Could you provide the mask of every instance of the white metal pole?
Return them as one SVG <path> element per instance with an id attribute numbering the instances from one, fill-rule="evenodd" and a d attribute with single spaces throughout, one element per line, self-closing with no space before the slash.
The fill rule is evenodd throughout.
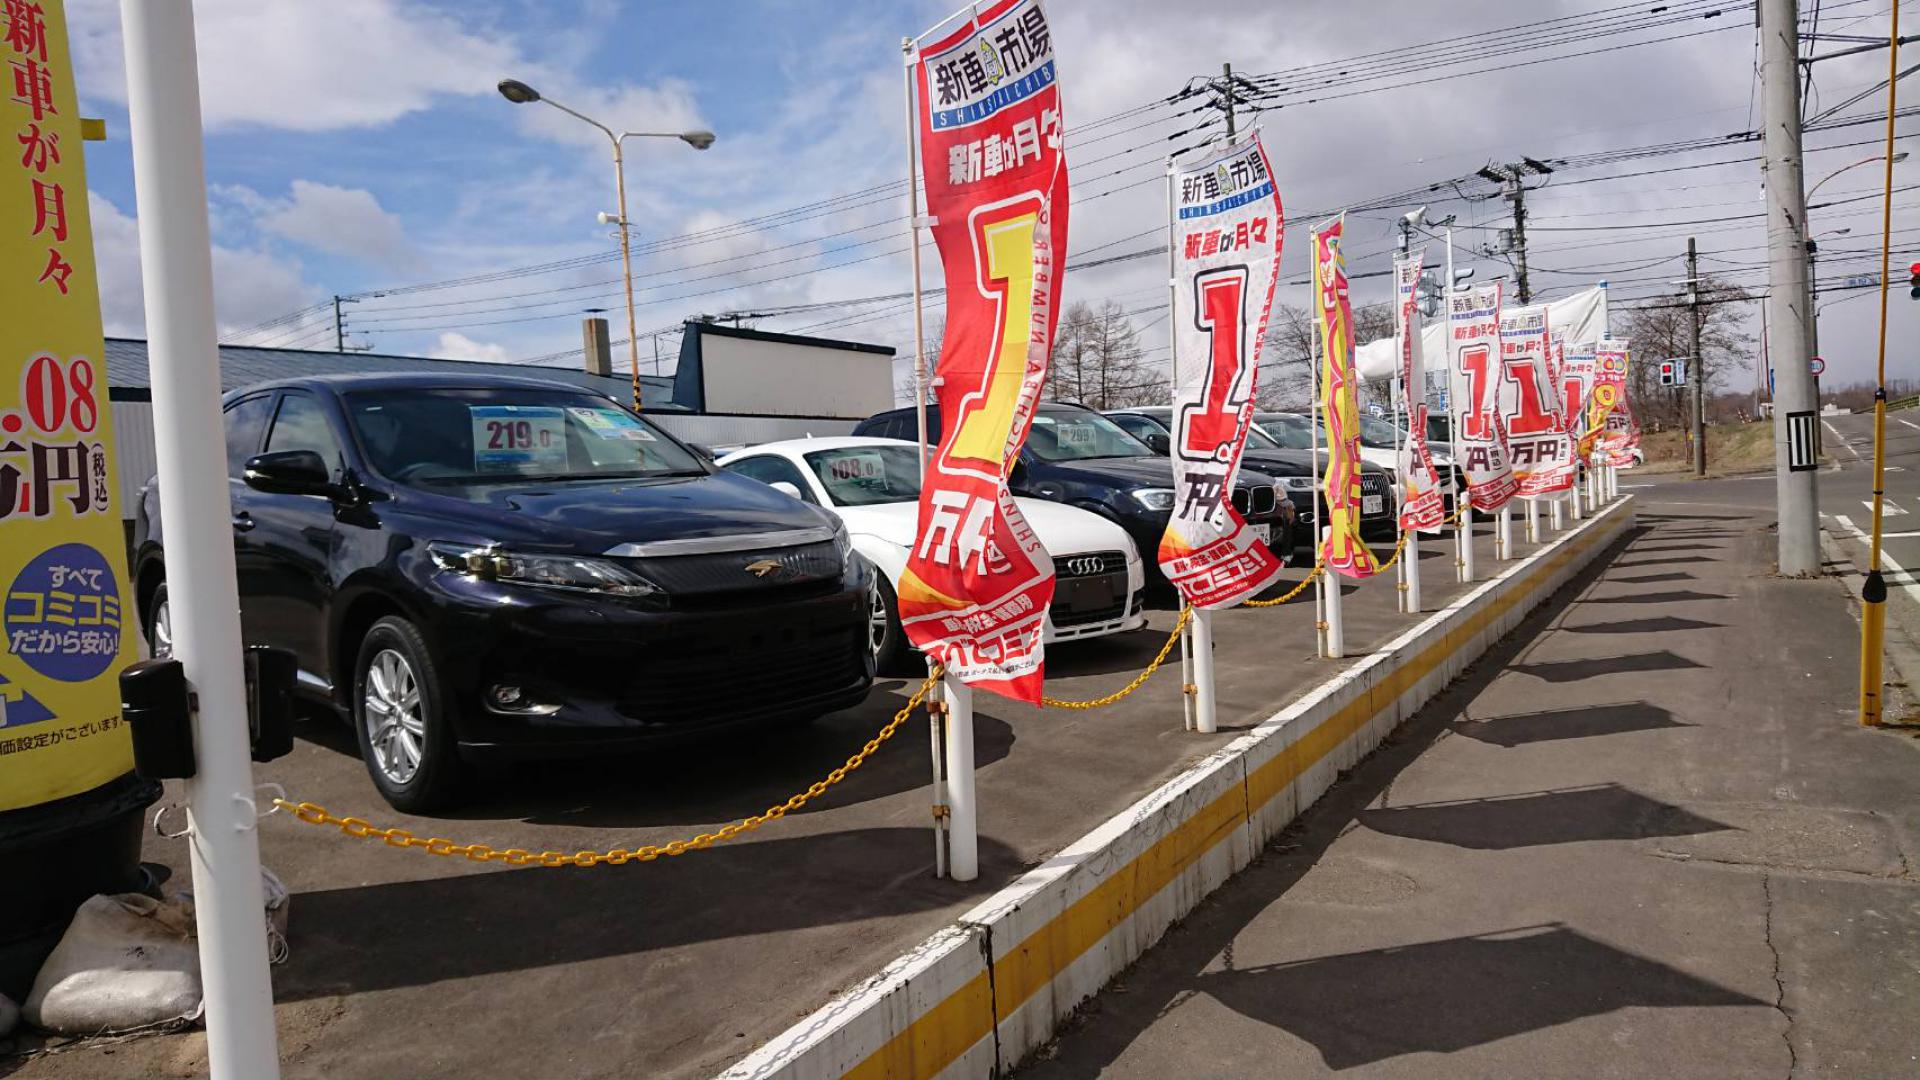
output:
<path id="1" fill-rule="evenodd" d="M 1524 502 L 1524 533 L 1526 541 L 1531 544 L 1537 544 L 1539 540 L 1539 525 L 1537 500 L 1527 498 Z"/>
<path id="2" fill-rule="evenodd" d="M 1321 579 L 1325 586 L 1325 657 L 1332 659 L 1344 658 L 1344 633 L 1342 611 L 1342 600 L 1339 574 L 1329 572 L 1322 575 Z M 1332 527 L 1323 527 L 1323 538 L 1330 535 Z"/>
<path id="3" fill-rule="evenodd" d="M 1194 608 L 1191 621 L 1194 670 L 1195 730 L 1202 734 L 1214 734 L 1217 730 L 1214 654 L 1211 621 L 1214 613 L 1204 608 Z"/>
<path id="4" fill-rule="evenodd" d="M 1512 522 L 1511 501 L 1498 509 L 1495 542 L 1495 560 L 1500 561 L 1512 558 Z"/>
<path id="5" fill-rule="evenodd" d="M 1582 470 L 1576 460 L 1574 477 L 1575 481 L 1570 493 L 1572 497 L 1568 500 L 1573 521 L 1577 522 L 1583 519 L 1584 478 L 1583 473 L 1590 470 Z"/>
<path id="6" fill-rule="evenodd" d="M 170 532 L 165 554 L 175 655 L 199 703 L 193 720 L 197 776 L 184 784 L 191 815 L 190 853 L 211 1075 L 218 1080 L 272 1080 L 279 1074 L 258 847 L 256 797 L 251 770 L 230 504 L 222 442 L 207 433 L 221 431 L 220 389 L 196 48 L 191 0 L 122 0 L 121 12 L 150 364 L 160 503 Z"/>
<path id="7" fill-rule="evenodd" d="M 1308 359 L 1310 394 L 1311 467 L 1315 494 L 1315 517 L 1313 543 L 1315 577 L 1316 620 L 1319 630 L 1321 655 L 1327 655 L 1326 618 L 1327 575 L 1323 563 L 1323 538 L 1326 532 L 1331 500 L 1320 466 L 1320 445 L 1321 427 L 1319 415 L 1321 364 L 1318 355 L 1310 355 Z M 1317 325 L 1319 321 L 1319 289 L 1318 232 L 1310 229 L 1308 250 L 1312 268 L 1309 311 L 1313 313 Z M 1319 349 L 1325 349 L 1318 331 L 1309 336 Z"/>
<path id="8" fill-rule="evenodd" d="M 1447 417 L 1449 441 L 1453 449 L 1453 459 L 1460 472 L 1455 492 L 1455 564 L 1457 581 L 1470 582 L 1473 578 L 1472 539 L 1472 512 L 1468 496 L 1466 475 L 1459 463 L 1465 460 L 1457 419 L 1460 402 L 1451 346 L 1451 304 L 1455 289 L 1454 272 L 1454 230 L 1450 224 L 1446 230 L 1446 277 L 1443 288 L 1448 347 L 1446 351 L 1448 413 Z"/>
<path id="9" fill-rule="evenodd" d="M 1565 528 L 1563 513 L 1564 499 L 1556 498 L 1549 503 L 1549 527 L 1552 532 L 1557 534 Z"/>
<path id="10" fill-rule="evenodd" d="M 915 62 L 913 39 L 903 37 L 902 46 L 904 61 L 906 138 L 909 185 L 907 191 L 915 352 L 913 359 L 914 394 L 918 426 L 918 447 L 920 475 L 924 485 L 927 460 L 928 431 L 926 409 L 926 350 L 924 328 L 922 280 L 919 234 L 921 222 L 919 211 L 917 145 L 916 140 L 917 123 L 914 76 Z"/>
<path id="11" fill-rule="evenodd" d="M 1405 463 L 1401 419 L 1402 393 L 1399 362 L 1400 349 L 1405 347 L 1396 337 L 1395 375 L 1389 381 L 1389 415 L 1395 431 L 1395 470 L 1393 474 L 1401 483 L 1393 485 L 1394 515 L 1396 546 L 1402 536 L 1399 509 L 1404 492 L 1400 466 Z M 1397 609 L 1402 612 L 1409 611 L 1406 561 L 1403 556 L 1396 564 L 1396 591 L 1398 595 Z M 1400 299 L 1396 290 L 1394 302 L 1400 304 Z"/>
<path id="12" fill-rule="evenodd" d="M 977 809 L 975 779 L 973 692 L 959 678 L 949 675 L 944 681 L 948 707 L 946 721 L 947 796 L 950 809 L 948 828 L 949 846 L 949 875 L 953 881 L 966 882 L 978 877 Z"/>
<path id="13" fill-rule="evenodd" d="M 1407 536 L 1407 541 L 1401 560 L 1405 567 L 1404 571 L 1406 588 L 1404 610 L 1408 613 L 1420 613 L 1423 609 L 1423 602 L 1421 594 L 1419 535 L 1419 531 L 1415 530 Z"/>
<path id="14" fill-rule="evenodd" d="M 1179 639 L 1181 655 L 1183 720 L 1183 729 L 1190 731 L 1194 729 L 1196 721 L 1195 712 L 1195 689 L 1191 645 L 1191 620 L 1180 632 Z"/>
<path id="15" fill-rule="evenodd" d="M 929 694 L 929 700 L 938 707 L 929 710 L 930 758 L 932 769 L 931 801 L 935 808 L 948 806 L 945 761 L 945 716 L 946 700 L 943 690 L 945 679 L 937 680 Z M 948 848 L 947 817 L 937 811 L 934 816 L 933 837 L 935 848 L 935 878 L 948 877 Z M 929 673 L 933 668 L 933 661 L 928 659 Z"/>

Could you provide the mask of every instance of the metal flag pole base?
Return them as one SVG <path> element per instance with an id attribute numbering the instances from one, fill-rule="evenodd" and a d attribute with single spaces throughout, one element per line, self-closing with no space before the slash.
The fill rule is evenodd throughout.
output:
<path id="1" fill-rule="evenodd" d="M 1462 515 L 1456 534 L 1458 549 L 1458 575 L 1460 583 L 1472 583 L 1475 579 L 1475 557 L 1473 527 L 1473 512 L 1470 504 Z"/>
<path id="2" fill-rule="evenodd" d="M 1495 561 L 1504 561 L 1512 558 L 1512 522 L 1511 503 L 1500 507 L 1497 515 L 1495 541 Z"/>
<path id="3" fill-rule="evenodd" d="M 1530 544 L 1537 544 L 1539 540 L 1538 506 L 1534 500 L 1529 499 L 1525 502 L 1524 529 L 1526 541 Z"/>
<path id="4" fill-rule="evenodd" d="M 1563 500 L 1557 498 L 1549 503 L 1549 529 L 1556 534 L 1564 529 L 1565 525 L 1563 510 Z"/>
<path id="5" fill-rule="evenodd" d="M 1403 610 L 1411 614 L 1423 611 L 1421 593 L 1420 568 L 1419 533 L 1415 531 L 1407 534 L 1406 544 L 1400 562 L 1405 585 Z"/>
<path id="6" fill-rule="evenodd" d="M 1576 470 L 1574 485 L 1570 493 L 1569 503 L 1572 520 L 1576 522 L 1583 520 L 1583 501 L 1586 484 L 1582 475 Z"/>
<path id="7" fill-rule="evenodd" d="M 958 882 L 972 881 L 978 877 L 977 807 L 975 781 L 974 716 L 972 691 L 959 679 L 950 675 L 943 680 L 946 691 L 946 724 L 945 757 L 947 765 L 947 817 L 949 878 Z"/>
<path id="8" fill-rule="evenodd" d="M 1211 621 L 1214 613 L 1204 608 L 1195 608 L 1190 622 L 1194 666 L 1192 684 L 1194 688 L 1193 698 L 1195 715 L 1194 730 L 1202 734 L 1217 733 L 1214 654 Z"/>
<path id="9" fill-rule="evenodd" d="M 946 784 L 946 704 L 942 678 L 929 694 L 926 706 L 928 712 L 932 774 L 931 799 L 936 878 L 947 878 L 949 841 L 948 826 L 950 810 Z M 930 673 L 935 664 L 930 658 L 927 663 Z"/>
<path id="10" fill-rule="evenodd" d="M 1344 658 L 1344 636 L 1340 577 L 1330 569 L 1325 569 L 1320 576 L 1324 601 L 1323 644 L 1323 657 L 1331 659 Z M 1331 532 L 1331 527 L 1325 527 L 1322 532 L 1323 547 Z"/>
<path id="11" fill-rule="evenodd" d="M 1190 619 L 1188 625 L 1179 632 L 1181 656 L 1183 721 L 1183 730 L 1192 731 L 1195 727 L 1195 697 L 1196 691 L 1194 675 L 1191 637 L 1192 625 Z"/>

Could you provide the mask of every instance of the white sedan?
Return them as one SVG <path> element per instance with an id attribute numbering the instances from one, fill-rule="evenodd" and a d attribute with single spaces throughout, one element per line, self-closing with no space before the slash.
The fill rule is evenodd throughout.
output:
<path id="1" fill-rule="evenodd" d="M 911 650 L 899 625 L 895 590 L 916 534 L 920 455 L 914 443 L 891 439 L 849 436 L 796 439 L 759 445 L 724 455 L 717 463 L 726 470 L 758 480 L 841 517 L 856 552 L 876 568 L 869 620 L 869 641 L 882 670 L 900 670 Z M 1054 561 L 1057 587 L 1044 632 L 1048 642 L 1096 637 L 1139 629 L 1145 625 L 1143 564 L 1130 538 L 1119 525 L 1091 512 L 1046 500 L 1017 498 L 1016 502 Z"/>

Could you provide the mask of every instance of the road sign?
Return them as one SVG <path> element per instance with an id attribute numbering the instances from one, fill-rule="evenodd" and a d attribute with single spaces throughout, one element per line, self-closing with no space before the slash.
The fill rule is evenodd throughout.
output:
<path id="1" fill-rule="evenodd" d="M 1818 377 L 1824 374 L 1826 366 L 1823 358 L 1817 356 L 1810 359 L 1810 372 L 1814 377 Z"/>
<path id="2" fill-rule="evenodd" d="M 1786 414 L 1790 471 L 1811 471 L 1817 469 L 1817 427 L 1815 413 L 1810 410 Z"/>

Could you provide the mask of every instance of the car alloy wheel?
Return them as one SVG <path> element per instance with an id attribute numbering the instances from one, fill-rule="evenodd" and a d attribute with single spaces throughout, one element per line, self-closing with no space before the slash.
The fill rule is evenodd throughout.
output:
<path id="1" fill-rule="evenodd" d="M 890 629 L 890 615 L 887 603 L 876 574 L 868 590 L 868 639 L 869 651 L 877 657 L 881 655 L 887 646 Z"/>
<path id="2" fill-rule="evenodd" d="M 165 659 L 171 656 L 173 643 L 172 639 L 169 602 L 163 597 L 155 609 L 149 635 L 149 643 L 152 659 Z"/>
<path id="3" fill-rule="evenodd" d="M 383 649 L 372 658 L 367 670 L 362 699 L 364 722 L 375 765 L 386 779 L 399 786 L 410 782 L 421 766 L 426 730 L 418 677 L 406 657 L 395 649 Z"/>

